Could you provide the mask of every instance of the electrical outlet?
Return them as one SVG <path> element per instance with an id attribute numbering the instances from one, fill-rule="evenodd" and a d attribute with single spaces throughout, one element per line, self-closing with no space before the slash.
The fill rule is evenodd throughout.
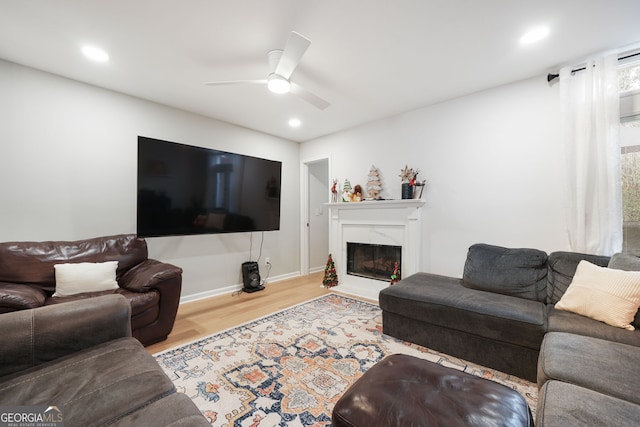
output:
<path id="1" fill-rule="evenodd" d="M 271 258 L 267 257 L 265 259 L 265 265 L 268 265 L 266 266 L 270 265 L 270 259 Z"/>

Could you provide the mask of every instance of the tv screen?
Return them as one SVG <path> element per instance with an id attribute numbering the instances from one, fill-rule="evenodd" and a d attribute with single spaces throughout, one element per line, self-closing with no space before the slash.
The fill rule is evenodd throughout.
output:
<path id="1" fill-rule="evenodd" d="M 278 230 L 280 225 L 281 162 L 205 148 L 192 146 L 139 136 L 138 144 L 137 199 L 137 234 L 141 237 L 146 237 Z"/>

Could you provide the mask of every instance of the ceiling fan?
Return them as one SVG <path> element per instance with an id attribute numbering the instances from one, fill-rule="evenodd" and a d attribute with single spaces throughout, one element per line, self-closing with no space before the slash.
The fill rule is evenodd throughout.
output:
<path id="1" fill-rule="evenodd" d="M 326 109 L 330 104 L 325 100 L 307 90 L 294 82 L 290 81 L 291 76 L 295 70 L 304 54 L 312 42 L 305 37 L 294 31 L 292 31 L 283 50 L 272 50 L 267 53 L 268 57 L 270 73 L 266 79 L 258 80 L 234 80 L 228 81 L 206 82 L 203 84 L 213 86 L 243 84 L 266 84 L 270 91 L 277 93 L 286 93 L 290 92 L 308 102 L 321 110 Z"/>

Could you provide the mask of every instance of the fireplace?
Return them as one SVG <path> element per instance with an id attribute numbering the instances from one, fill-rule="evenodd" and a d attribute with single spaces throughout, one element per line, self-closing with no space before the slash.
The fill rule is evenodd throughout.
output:
<path id="1" fill-rule="evenodd" d="M 347 242 L 347 274 L 376 280 L 389 281 L 394 269 L 394 264 L 401 265 L 401 259 L 402 247 L 398 246 Z"/>
<path id="2" fill-rule="evenodd" d="M 358 272 L 358 258 L 352 263 L 348 262 L 349 243 L 359 243 L 375 247 L 390 246 L 401 253 L 393 256 L 398 261 L 402 278 L 420 271 L 420 263 L 424 256 L 422 252 L 422 224 L 421 211 L 425 201 L 417 199 L 406 199 L 404 200 L 390 200 L 327 204 L 330 209 L 330 252 L 333 257 L 338 277 L 340 291 L 367 298 L 377 300 L 380 290 L 390 285 L 393 264 L 389 267 L 376 267 L 374 260 L 381 257 L 374 254 L 362 267 L 367 270 L 374 270 L 377 277 L 371 278 L 368 272 Z M 357 274 L 352 274 L 354 268 Z"/>

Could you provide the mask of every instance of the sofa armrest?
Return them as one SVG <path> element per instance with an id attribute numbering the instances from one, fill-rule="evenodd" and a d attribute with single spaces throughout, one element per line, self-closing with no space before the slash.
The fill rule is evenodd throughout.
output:
<path id="1" fill-rule="evenodd" d="M 151 259 L 148 259 L 126 272 L 121 278 L 119 283 L 120 287 L 135 292 L 144 292 L 153 291 L 158 292 L 160 296 L 158 316 L 154 322 L 146 327 L 134 331 L 134 336 L 146 345 L 166 339 L 173 328 L 180 300 L 182 280 L 182 269 L 170 264 Z"/>
<path id="2" fill-rule="evenodd" d="M 182 273 L 182 269 L 171 264 L 165 263 L 152 259 L 147 259 L 129 270 L 121 277 L 119 285 L 121 287 L 134 292 L 147 292 L 151 290 L 160 288 L 166 282 L 172 282 L 176 278 L 181 278 Z"/>
<path id="3" fill-rule="evenodd" d="M 23 284 L 19 284 L 0 282 L 0 313 L 6 313 L 21 310 L 34 308 L 43 306 L 47 295 L 43 289 L 36 287 Z"/>
<path id="4" fill-rule="evenodd" d="M 131 336 L 130 315 L 130 304 L 124 296 L 114 294 L 76 301 L 9 313 L 0 315 L 0 333 L 2 337 L 2 346 L 0 346 L 0 377 L 32 367 L 90 347 L 119 338 Z"/>

